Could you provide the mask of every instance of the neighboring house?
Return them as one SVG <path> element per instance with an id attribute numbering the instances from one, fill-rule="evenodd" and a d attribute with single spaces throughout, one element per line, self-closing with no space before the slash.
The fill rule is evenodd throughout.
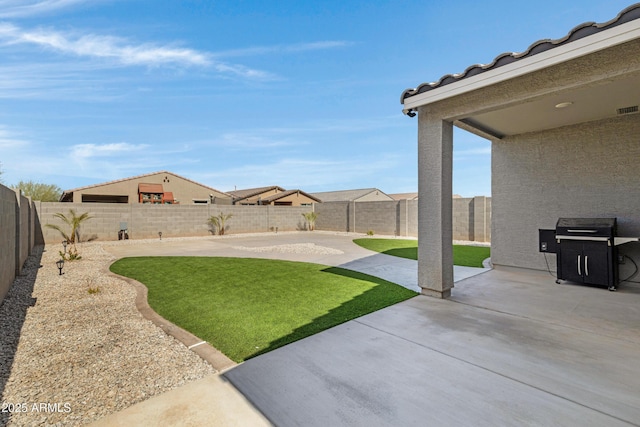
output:
<path id="1" fill-rule="evenodd" d="M 267 187 L 263 187 L 230 191 L 229 193 L 233 198 L 233 204 L 240 205 L 263 205 L 286 206 L 309 206 L 315 203 L 319 203 L 321 200 L 301 190 L 287 190 L 278 186 L 271 186 Z"/>
<path id="2" fill-rule="evenodd" d="M 153 173 L 82 187 L 64 191 L 60 199 L 61 202 L 85 203 L 90 202 L 94 203 L 165 204 L 231 204 L 231 196 L 225 193 L 167 171 L 161 171 Z"/>
<path id="3" fill-rule="evenodd" d="M 396 201 L 403 200 L 418 200 L 418 195 L 417 191 L 412 193 L 399 193 L 389 194 L 389 196 L 394 200 L 398 200 Z"/>
<path id="4" fill-rule="evenodd" d="M 393 198 L 395 200 L 418 200 L 418 195 L 417 191 L 412 193 L 399 193 L 389 194 L 389 196 Z M 457 194 L 452 194 L 454 199 L 458 198 L 462 198 L 463 197 Z"/>
<path id="5" fill-rule="evenodd" d="M 446 75 L 434 83 L 426 83 L 402 93 L 403 112 L 411 117 L 417 115 L 419 176 L 419 242 L 418 279 L 425 295 L 448 297 L 453 286 L 451 193 L 452 173 L 453 125 L 492 141 L 492 264 L 498 268 L 503 266 L 546 269 L 544 255 L 538 252 L 538 229 L 554 228 L 558 218 L 618 217 L 618 236 L 640 236 L 640 199 L 638 163 L 640 150 L 640 3 L 628 7 L 612 20 L 601 24 L 587 23 L 574 28 L 565 37 L 555 40 L 541 40 L 531 45 L 525 52 L 500 55 L 487 65 L 472 65 L 460 74 Z M 640 262 L 640 243 L 629 243 L 618 248 L 622 253 Z"/>
<path id="6" fill-rule="evenodd" d="M 324 202 L 349 201 L 357 202 L 368 201 L 379 201 L 394 200 L 393 198 L 376 188 L 365 188 L 367 189 L 345 190 L 339 191 L 321 192 L 311 193 L 311 195 L 318 198 Z"/>
<path id="7" fill-rule="evenodd" d="M 261 205 L 288 206 L 310 206 L 314 203 L 320 203 L 321 200 L 303 191 L 296 189 L 292 190 L 288 190 L 266 197 L 261 200 Z"/>

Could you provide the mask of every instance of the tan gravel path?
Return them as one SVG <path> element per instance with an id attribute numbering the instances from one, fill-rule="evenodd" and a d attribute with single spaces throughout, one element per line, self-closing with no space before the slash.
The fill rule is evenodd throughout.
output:
<path id="1" fill-rule="evenodd" d="M 182 344 L 142 317 L 135 305 L 136 290 L 123 280 L 105 274 L 107 267 L 115 258 L 104 250 L 100 244 L 78 245 L 83 259 L 65 264 L 63 275 L 59 275 L 54 262 L 59 259 L 58 248 L 36 249 L 0 307 L 0 388 L 4 412 L 0 412 L 0 425 L 19 426 L 50 425 L 72 426 L 85 424 L 159 394 L 214 373 L 214 369 Z M 97 293 L 90 293 L 90 289 L 99 289 Z"/>

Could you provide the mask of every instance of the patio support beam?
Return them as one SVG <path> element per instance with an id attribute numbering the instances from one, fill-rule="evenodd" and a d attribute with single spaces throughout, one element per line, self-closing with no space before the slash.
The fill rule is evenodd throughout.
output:
<path id="1" fill-rule="evenodd" d="M 424 295 L 440 298 L 449 298 L 453 285 L 452 207 L 452 168 L 453 146 L 453 127 L 452 123 L 430 115 L 428 109 L 423 107 L 419 109 L 418 120 L 418 188 L 419 192 L 418 207 L 418 283 Z"/>

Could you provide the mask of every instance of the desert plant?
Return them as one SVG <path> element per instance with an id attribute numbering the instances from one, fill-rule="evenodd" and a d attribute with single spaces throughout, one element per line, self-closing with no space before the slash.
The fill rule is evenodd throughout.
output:
<path id="1" fill-rule="evenodd" d="M 225 214 L 221 211 L 220 214 L 216 216 L 211 216 L 207 222 L 212 226 L 212 231 L 214 234 L 223 235 L 225 234 L 226 226 L 226 221 L 232 218 L 233 214 Z"/>
<path id="2" fill-rule="evenodd" d="M 79 253 L 75 245 L 72 245 L 67 252 L 59 251 L 59 254 L 62 259 L 67 261 L 71 261 L 78 260 L 82 258 L 79 254 Z"/>
<path id="3" fill-rule="evenodd" d="M 306 220 L 308 225 L 309 231 L 313 231 L 315 228 L 315 223 L 317 219 L 318 214 L 317 213 L 312 211 L 312 212 L 303 213 L 302 215 L 305 219 Z"/>
<path id="4" fill-rule="evenodd" d="M 368 235 L 366 236 L 372 236 L 374 235 L 374 231 L 372 230 L 368 230 L 366 234 Z"/>
<path id="5" fill-rule="evenodd" d="M 76 245 L 75 247 L 76 242 L 80 240 L 80 225 L 87 220 L 93 218 L 86 212 L 78 215 L 75 210 L 71 209 L 70 208 L 68 216 L 62 213 L 57 213 L 53 215 L 63 221 L 70 229 L 69 233 L 59 225 L 53 224 L 46 224 L 46 227 L 59 231 L 62 236 L 71 246 L 66 257 L 62 254 L 64 259 L 71 260 L 75 260 L 80 259 Z"/>

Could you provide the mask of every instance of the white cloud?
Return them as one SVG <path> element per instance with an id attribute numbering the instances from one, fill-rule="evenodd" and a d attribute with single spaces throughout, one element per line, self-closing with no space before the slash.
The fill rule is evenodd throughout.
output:
<path id="1" fill-rule="evenodd" d="M 8 22 L 0 22 L 0 46 L 32 45 L 66 55 L 73 55 L 81 58 L 96 59 L 102 60 L 102 67 L 115 65 L 122 66 L 145 66 L 150 67 L 171 66 L 186 67 L 195 66 L 205 68 L 211 68 L 221 74 L 236 76 L 252 80 L 275 80 L 276 76 L 266 71 L 255 69 L 239 64 L 232 64 L 214 60 L 210 53 L 173 45 L 160 45 L 149 43 L 134 43 L 124 38 L 118 37 L 92 34 L 72 33 L 66 33 L 50 29 L 42 28 L 31 30 L 26 30 Z"/>
<path id="2" fill-rule="evenodd" d="M 353 43 L 345 41 L 319 41 L 321 42 L 302 43 L 285 45 L 263 46 L 259 46 L 241 49 L 228 50 L 214 53 L 213 56 L 218 57 L 227 57 L 250 56 L 278 53 L 295 53 L 318 50 L 332 49 L 346 47 L 352 45 Z"/>
<path id="3" fill-rule="evenodd" d="M 147 148 L 149 146 L 145 144 L 140 144 L 136 145 L 122 142 L 121 143 L 101 144 L 103 145 L 93 144 L 78 144 L 71 147 L 71 156 L 74 160 L 79 161 L 92 158 L 105 157 L 115 157 L 134 152 L 138 152 Z"/>
<path id="4" fill-rule="evenodd" d="M 0 0 L 0 18 L 10 18 L 30 16 L 50 12 L 56 10 L 65 8 L 84 3 L 94 3 L 98 0 L 13 0 Z"/>
<path id="5" fill-rule="evenodd" d="M 145 65 L 150 66 L 167 64 L 190 65 L 199 65 L 204 66 L 212 64 L 205 54 L 192 49 L 167 46 L 157 46 L 150 44 L 143 44 L 133 45 L 123 39 L 111 36 L 102 36 L 90 34 L 86 35 L 73 35 L 46 29 L 39 29 L 31 31 L 23 30 L 17 26 L 6 22 L 0 24 L 0 41 L 7 45 L 24 44 L 31 44 L 67 54 L 71 54 L 84 57 L 91 57 L 115 60 L 126 65 Z"/>
<path id="6" fill-rule="evenodd" d="M 14 149 L 22 147 L 29 145 L 29 142 L 23 139 L 18 135 L 14 132 L 1 125 L 0 126 L 0 149 L 4 150 Z"/>

